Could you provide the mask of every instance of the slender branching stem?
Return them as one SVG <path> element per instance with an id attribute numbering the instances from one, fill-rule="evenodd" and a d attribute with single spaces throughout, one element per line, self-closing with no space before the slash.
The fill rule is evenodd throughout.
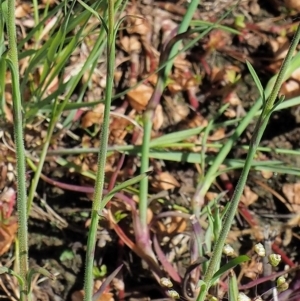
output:
<path id="1" fill-rule="evenodd" d="M 16 31 L 15 16 L 15 0 L 8 0 L 8 17 L 7 21 L 8 37 L 8 58 L 9 66 L 11 70 L 12 78 L 13 102 L 14 130 L 14 135 L 17 159 L 17 197 L 18 219 L 18 236 L 20 251 L 19 250 L 20 276 L 24 281 L 24 287 L 21 287 L 20 298 L 22 300 L 27 300 L 29 296 L 27 289 L 27 284 L 26 280 L 28 271 L 28 239 L 27 216 L 26 202 L 27 202 L 26 174 L 25 151 L 23 136 L 23 124 L 22 107 L 20 91 L 18 59 Z"/>
<path id="2" fill-rule="evenodd" d="M 277 103 L 276 102 L 284 77 L 293 55 L 297 45 L 298 45 L 300 38 L 300 25 L 299 25 L 290 46 L 289 50 L 285 59 L 283 62 L 273 88 L 271 93 L 267 100 L 264 103 L 262 112 L 256 124 L 252 137 L 244 168 L 243 169 L 239 180 L 233 195 L 228 212 L 224 220 L 222 229 L 219 237 L 214 247 L 213 253 L 206 272 L 203 279 L 204 283 L 196 301 L 204 301 L 211 284 L 211 280 L 221 259 L 223 247 L 226 239 L 229 232 L 238 207 L 239 201 L 242 195 L 252 163 L 255 154 L 270 117 Z"/>
<path id="3" fill-rule="evenodd" d="M 85 294 L 84 299 L 86 301 L 92 301 L 93 291 L 93 271 L 94 255 L 96 243 L 97 229 L 98 225 L 103 194 L 105 175 L 105 169 L 107 150 L 109 131 L 109 118 L 110 114 L 113 84 L 115 53 L 115 41 L 114 28 L 115 24 L 114 15 L 114 0 L 108 0 L 108 16 L 107 49 L 107 76 L 105 98 L 105 106 L 103 123 L 101 129 L 100 146 L 98 156 L 98 167 L 96 179 L 95 190 L 92 208 L 91 222 L 87 245 L 86 259 L 85 262 L 86 267 L 85 271 L 84 290 Z"/>

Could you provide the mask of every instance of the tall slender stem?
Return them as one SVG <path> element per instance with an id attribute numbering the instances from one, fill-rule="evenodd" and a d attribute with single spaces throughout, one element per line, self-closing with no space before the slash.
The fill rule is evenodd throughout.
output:
<path id="1" fill-rule="evenodd" d="M 269 98 L 268 98 L 264 104 L 262 112 L 256 124 L 252 137 L 244 168 L 243 169 L 239 180 L 233 195 L 228 212 L 224 220 L 223 226 L 219 237 L 214 248 L 213 253 L 203 280 L 205 284 L 202 288 L 198 296 L 197 301 L 204 301 L 211 284 L 211 280 L 215 272 L 222 255 L 222 250 L 229 232 L 238 207 L 239 201 L 243 192 L 252 163 L 255 154 L 270 117 L 276 105 L 276 100 L 286 72 L 295 50 L 300 40 L 300 25 L 299 25 L 290 46 L 289 50 L 285 59 L 283 62 L 273 88 Z"/>
<path id="2" fill-rule="evenodd" d="M 88 239 L 86 257 L 85 263 L 86 267 L 85 271 L 84 290 L 85 294 L 84 301 L 92 301 L 93 291 L 93 271 L 94 255 L 96 243 L 97 229 L 98 225 L 102 199 L 103 195 L 104 182 L 105 178 L 105 169 L 107 150 L 109 131 L 109 120 L 111 105 L 113 82 L 114 65 L 115 57 L 114 23 L 114 0 L 108 0 L 108 22 L 107 45 L 107 76 L 105 96 L 105 106 L 103 123 L 101 129 L 100 146 L 98 156 L 98 167 L 96 179 L 95 190 L 92 208 L 91 218 L 91 222 Z"/>
<path id="3" fill-rule="evenodd" d="M 152 121 L 154 115 L 155 109 L 159 103 L 162 94 L 165 87 L 166 81 L 173 65 L 173 62 L 175 58 L 174 56 L 178 53 L 179 45 L 176 41 L 172 46 L 169 53 L 167 53 L 167 58 L 174 58 L 174 59 L 170 59 L 166 65 L 166 67 L 159 72 L 159 77 L 155 89 L 144 114 L 143 118 L 144 128 L 144 132 L 142 148 L 141 173 L 147 172 L 149 169 L 149 144 L 151 139 Z M 147 212 L 148 202 L 147 198 L 148 194 L 148 178 L 144 178 L 140 183 L 140 193 L 139 212 L 142 229 L 142 231 L 147 231 Z M 186 32 L 191 22 L 193 16 L 201 0 L 192 0 L 189 5 L 185 15 L 178 29 L 177 33 L 180 34 Z"/>
<path id="4" fill-rule="evenodd" d="M 20 275 L 24 282 L 24 287 L 21 288 L 20 297 L 21 300 L 27 300 L 28 295 L 26 277 L 27 279 L 28 265 L 28 237 L 27 216 L 26 201 L 27 203 L 26 184 L 26 176 L 25 151 L 23 137 L 23 124 L 22 107 L 20 91 L 17 44 L 15 18 L 15 0 L 8 0 L 8 17 L 7 21 L 8 37 L 8 60 L 12 76 L 13 98 L 14 133 L 17 158 L 17 198 L 18 220 L 18 237 L 20 248 L 19 254 L 20 268 Z"/>

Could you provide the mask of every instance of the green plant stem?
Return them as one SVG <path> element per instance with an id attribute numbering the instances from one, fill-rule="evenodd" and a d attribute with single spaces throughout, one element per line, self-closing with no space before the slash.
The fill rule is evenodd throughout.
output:
<path id="1" fill-rule="evenodd" d="M 36 190 L 44 164 L 47 153 L 50 143 L 53 132 L 57 121 L 60 115 L 60 111 L 58 114 L 57 111 L 57 107 L 58 101 L 56 100 L 53 110 L 52 116 L 50 122 L 47 132 L 47 134 L 43 144 L 43 148 L 40 154 L 39 161 L 38 165 L 33 178 L 31 182 L 30 188 L 28 196 L 27 207 L 27 215 L 29 215 Z"/>
<path id="2" fill-rule="evenodd" d="M 254 157 L 262 136 L 268 123 L 270 117 L 275 107 L 279 103 L 275 103 L 286 72 L 295 50 L 300 40 L 300 25 L 299 25 L 290 46 L 289 50 L 285 59 L 283 62 L 271 93 L 270 96 L 264 104 L 262 112 L 256 124 L 250 143 L 249 151 L 247 156 L 246 161 L 239 180 L 233 195 L 228 212 L 224 220 L 223 226 L 219 237 L 214 248 L 214 250 L 206 272 L 203 279 L 205 284 L 202 288 L 198 296 L 197 301 L 204 301 L 211 284 L 211 282 L 217 266 L 220 261 L 224 244 L 231 227 L 233 221 L 238 207 L 239 201 L 243 192 L 252 163 Z"/>
<path id="3" fill-rule="evenodd" d="M 19 256 L 20 264 L 20 276 L 24 281 L 24 287 L 21 287 L 20 298 L 22 301 L 27 299 L 28 296 L 26 279 L 28 270 L 28 239 L 27 216 L 26 204 L 27 200 L 26 189 L 26 178 L 25 151 L 23 137 L 23 126 L 22 105 L 21 101 L 20 88 L 18 64 L 18 59 L 15 18 L 15 0 L 8 0 L 8 21 L 7 25 L 8 33 L 8 60 L 12 75 L 13 101 L 14 131 L 14 135 L 17 159 L 17 198 L 18 220 L 18 237 L 20 248 Z"/>
<path id="4" fill-rule="evenodd" d="M 199 182 L 196 195 L 204 196 L 217 176 L 220 165 L 222 164 L 232 148 L 234 144 L 256 115 L 261 114 L 259 111 L 263 100 L 260 98 L 252 107 L 245 117 L 241 121 L 237 127 L 234 133 L 228 140 L 224 146 L 220 150 L 213 163 L 208 170 L 205 175 L 205 179 Z M 296 70 L 300 63 L 300 53 L 297 53 L 293 59 L 293 66 L 289 66 L 287 72 L 285 73 L 285 77 L 290 76 L 292 72 Z M 266 98 L 270 96 L 273 88 L 278 77 L 274 76 L 268 83 L 265 90 L 265 94 Z M 197 204 L 194 197 L 192 201 L 193 211 L 198 216 L 201 209 Z M 288 100 L 276 107 L 276 111 L 280 109 L 280 107 L 285 108 L 287 103 L 291 100 Z"/>
<path id="5" fill-rule="evenodd" d="M 98 166 L 92 210 L 91 217 L 91 223 L 88 238 L 85 265 L 84 294 L 85 292 L 84 301 L 92 301 L 93 291 L 93 272 L 94 254 L 96 243 L 97 230 L 102 200 L 105 176 L 105 169 L 107 150 L 109 131 L 109 121 L 111 104 L 113 84 L 114 65 L 115 57 L 114 16 L 114 0 L 108 0 L 108 21 L 107 44 L 107 76 L 105 96 L 105 104 L 104 117 L 101 132 L 99 153 L 98 154 Z"/>
<path id="6" fill-rule="evenodd" d="M 149 147 L 151 138 L 152 122 L 153 117 L 155 109 L 157 105 L 165 87 L 166 81 L 172 67 L 175 56 L 178 52 L 179 47 L 179 43 L 176 42 L 172 47 L 168 55 L 168 62 L 165 68 L 159 74 L 158 81 L 152 96 L 143 117 L 144 128 L 144 132 L 142 148 L 141 173 L 146 173 L 149 169 Z M 148 189 L 148 178 L 144 178 L 140 184 L 140 190 L 139 213 L 141 226 L 145 232 L 147 227 Z M 187 11 L 180 25 L 177 33 L 180 34 L 185 32 L 188 28 L 199 3 L 202 2 L 199 0 L 192 0 L 188 7 Z"/>

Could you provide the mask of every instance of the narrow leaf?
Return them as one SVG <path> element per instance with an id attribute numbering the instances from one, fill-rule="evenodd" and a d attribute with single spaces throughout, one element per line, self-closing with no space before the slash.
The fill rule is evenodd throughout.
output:
<path id="1" fill-rule="evenodd" d="M 77 1 L 88 11 L 92 14 L 98 19 L 100 19 L 104 28 L 107 34 L 108 31 L 108 28 L 103 18 L 92 8 L 82 1 L 80 0 Z"/>
<path id="2" fill-rule="evenodd" d="M 102 284 L 99 289 L 93 296 L 92 301 L 100 300 L 100 297 L 103 293 L 112 280 L 114 279 L 119 272 L 123 266 L 123 264 L 122 264 L 109 275 Z"/>
<path id="3" fill-rule="evenodd" d="M 231 272 L 229 276 L 229 301 L 237 301 L 239 291 L 238 288 L 237 280 L 236 276 L 234 272 Z"/>
<path id="4" fill-rule="evenodd" d="M 151 173 L 151 171 L 148 171 L 124 182 L 118 185 L 111 190 L 103 199 L 101 203 L 101 209 L 100 209 L 101 211 L 115 194 L 116 193 L 127 187 L 135 184 L 139 182 Z"/>
<path id="5" fill-rule="evenodd" d="M 241 255 L 231 260 L 226 264 L 219 269 L 214 275 L 211 280 L 211 283 L 213 283 L 223 274 L 229 270 L 242 263 L 250 260 L 250 258 L 249 257 L 245 255 Z"/>
<path id="6" fill-rule="evenodd" d="M 252 77 L 260 94 L 261 98 L 262 97 L 264 103 L 265 101 L 265 95 L 264 90 L 261 83 L 259 78 L 255 70 L 252 66 L 250 62 L 248 61 L 246 61 L 247 66 Z"/>
<path id="7" fill-rule="evenodd" d="M 24 286 L 24 279 L 23 281 L 22 277 L 12 270 L 6 267 L 2 266 L 1 268 L 0 266 L 0 274 L 4 274 L 5 273 L 11 275 L 12 275 L 17 278 L 18 282 L 21 288 L 22 287 Z"/>

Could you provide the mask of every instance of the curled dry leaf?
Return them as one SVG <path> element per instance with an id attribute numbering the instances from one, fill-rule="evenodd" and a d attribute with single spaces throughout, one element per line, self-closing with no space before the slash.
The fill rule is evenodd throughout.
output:
<path id="1" fill-rule="evenodd" d="M 300 182 L 296 182 L 298 183 L 290 184 L 284 184 L 282 190 L 284 194 L 288 201 L 287 208 L 292 209 L 292 211 L 297 212 L 299 212 L 300 208 Z"/>
<path id="2" fill-rule="evenodd" d="M 207 43 L 203 46 L 206 51 L 221 50 L 225 47 L 224 46 L 231 42 L 232 40 L 230 37 L 229 33 L 226 32 L 222 30 L 214 30 L 209 34 L 209 38 Z"/>
<path id="3" fill-rule="evenodd" d="M 261 172 L 261 176 L 262 175 L 264 179 L 269 179 L 273 176 L 273 172 L 271 171 L 266 170 L 262 170 Z"/>
<path id="4" fill-rule="evenodd" d="M 165 221 L 156 221 L 153 226 L 153 229 L 158 235 L 163 236 L 167 236 L 176 234 L 184 232 L 186 230 L 187 224 L 186 219 L 183 218 L 178 216 L 166 218 Z"/>
<path id="5" fill-rule="evenodd" d="M 285 96 L 286 98 L 290 98 L 298 96 L 300 91 L 300 68 L 297 68 L 291 75 L 289 80 L 284 83 L 281 88 L 280 94 L 286 95 Z"/>
<path id="6" fill-rule="evenodd" d="M 184 100 L 183 98 L 178 95 L 178 96 L 173 98 L 166 96 L 164 98 L 163 104 L 165 111 L 164 125 L 165 126 L 171 125 L 175 125 L 184 120 L 185 120 L 188 115 L 190 111 L 190 109 L 188 105 Z"/>
<path id="7" fill-rule="evenodd" d="M 161 103 L 160 105 L 159 103 L 155 110 L 153 121 L 153 129 L 157 131 L 158 130 L 162 127 L 164 121 L 163 110 Z"/>
<path id="8" fill-rule="evenodd" d="M 144 36 L 148 34 L 151 30 L 150 26 L 146 18 L 140 15 L 135 15 L 133 16 L 128 16 L 127 20 L 128 25 L 127 23 L 126 29 L 129 34 L 138 34 L 142 36 Z"/>
<path id="9" fill-rule="evenodd" d="M 2 224 L 0 230 L 0 256 L 1 256 L 7 252 L 10 248 L 10 247 L 16 236 L 17 231 L 18 227 L 17 220 L 16 218 L 10 218 L 10 220 L 8 224 Z"/>
<path id="10" fill-rule="evenodd" d="M 179 182 L 175 179 L 175 177 L 170 174 L 170 173 L 166 171 L 167 172 L 162 172 L 158 174 L 156 174 L 151 182 L 152 187 L 156 188 L 158 190 L 166 190 L 173 189 L 176 187 L 180 187 L 180 186 Z"/>
<path id="11" fill-rule="evenodd" d="M 127 95 L 129 102 L 132 107 L 139 112 L 145 110 L 146 107 L 151 97 L 153 92 L 153 88 L 152 87 L 145 84 L 142 84 L 133 89 L 128 92 Z"/>
<path id="12" fill-rule="evenodd" d="M 18 5 L 17 6 L 15 12 L 15 17 L 18 19 L 25 17 L 29 14 L 30 14 L 31 10 L 31 6 L 27 3 L 23 2 L 22 4 Z"/>
<path id="13" fill-rule="evenodd" d="M 129 36 L 131 37 L 126 36 L 122 37 L 122 38 L 120 42 L 123 49 L 125 51 L 128 53 L 130 53 L 133 51 L 140 51 L 142 47 L 141 43 L 138 38 L 137 36 L 133 35 Z"/>
<path id="14" fill-rule="evenodd" d="M 300 1 L 298 0 L 285 0 L 285 2 L 284 0 L 285 4 L 288 8 L 296 10 L 298 12 L 300 12 Z"/>
<path id="15" fill-rule="evenodd" d="M 9 106 L 8 107 L 6 103 L 4 103 L 4 114 L 6 119 L 9 123 L 13 123 L 13 114 L 11 108 Z"/>
<path id="16" fill-rule="evenodd" d="M 277 40 L 273 39 L 269 41 L 271 47 L 274 54 L 274 58 L 277 60 L 283 59 L 285 58 L 289 48 L 289 43 L 290 43 L 287 37 L 280 36 L 275 39 Z"/>
<path id="17" fill-rule="evenodd" d="M 1 222 L 0 229 L 0 256 L 7 252 L 15 238 L 18 226 L 17 222 L 17 218 L 13 216 L 11 216 L 11 214 L 13 210 L 13 206 L 15 205 L 16 193 L 14 189 L 10 188 L 9 188 L 2 193 L 0 197 L 0 205 L 1 215 L 4 220 L 5 221 Z"/>
<path id="18" fill-rule="evenodd" d="M 95 124 L 99 125 L 100 124 L 102 123 L 104 111 L 104 104 L 100 103 L 102 104 L 98 104 L 94 109 L 87 112 L 83 117 L 81 121 L 81 125 L 83 128 L 87 128 Z"/>
<path id="19" fill-rule="evenodd" d="M 258 195 L 251 190 L 249 186 L 245 186 L 243 196 L 242 194 L 241 200 L 247 207 L 251 205 L 252 204 L 257 201 L 258 197 Z"/>
<path id="20" fill-rule="evenodd" d="M 255 280 L 259 274 L 261 274 L 263 270 L 262 263 L 263 262 L 258 262 L 256 258 L 252 258 L 251 262 L 247 264 L 248 265 L 244 267 L 244 275 L 249 278 L 253 280 Z"/>
<path id="21" fill-rule="evenodd" d="M 71 301 L 83 301 L 84 299 L 84 291 L 82 290 L 78 291 L 76 291 L 72 293 L 71 297 Z M 99 297 L 99 298 L 94 301 L 114 301 L 113 294 L 110 292 L 103 292 Z M 98 280 L 96 280 L 94 286 L 94 293 L 96 293 L 99 288 L 97 289 L 98 285 L 100 287 L 97 283 L 100 281 Z"/>
<path id="22" fill-rule="evenodd" d="M 218 141 L 224 138 L 225 136 L 225 128 L 221 128 L 217 129 L 211 136 L 209 136 L 208 140 L 213 141 Z"/>

